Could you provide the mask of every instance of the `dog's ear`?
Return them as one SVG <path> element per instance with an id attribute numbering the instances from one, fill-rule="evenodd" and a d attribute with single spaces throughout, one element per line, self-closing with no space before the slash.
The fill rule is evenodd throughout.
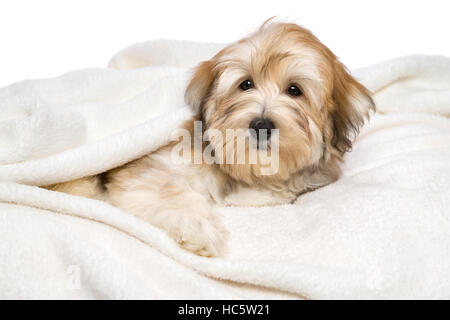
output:
<path id="1" fill-rule="evenodd" d="M 370 112 L 375 110 L 375 105 L 368 90 L 361 84 L 352 77 L 343 64 L 336 59 L 335 64 L 333 87 L 332 95 L 334 107 L 331 113 L 331 118 L 333 129 L 333 134 L 331 144 L 341 153 L 351 150 L 353 139 L 359 131 L 360 127 L 364 124 L 365 119 L 368 119 Z"/>
<path id="2" fill-rule="evenodd" d="M 185 102 L 197 113 L 201 113 L 201 108 L 204 102 L 209 94 L 215 78 L 216 76 L 214 69 L 214 64 L 213 60 L 209 60 L 201 63 L 197 66 L 185 92 Z"/>

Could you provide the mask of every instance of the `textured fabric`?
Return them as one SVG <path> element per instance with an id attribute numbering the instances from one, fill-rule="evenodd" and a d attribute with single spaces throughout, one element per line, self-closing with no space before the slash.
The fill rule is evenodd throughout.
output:
<path id="1" fill-rule="evenodd" d="M 379 111 L 363 129 L 343 165 L 343 176 L 335 183 L 302 196 L 292 205 L 261 208 L 215 208 L 229 234 L 226 253 L 220 258 L 203 258 L 182 250 L 160 230 L 103 202 L 41 189 L 35 186 L 65 181 L 101 172 L 148 153 L 169 141 L 171 131 L 193 115 L 182 101 L 191 66 L 209 57 L 224 45 L 157 41 L 132 46 L 114 56 L 108 69 L 79 70 L 53 79 L 23 81 L 0 90 L 0 255 L 0 298 L 7 298 L 281 298 L 450 298 L 450 119 L 450 59 L 443 57 L 413 56 L 398 58 L 356 71 L 355 76 L 372 90 Z"/>

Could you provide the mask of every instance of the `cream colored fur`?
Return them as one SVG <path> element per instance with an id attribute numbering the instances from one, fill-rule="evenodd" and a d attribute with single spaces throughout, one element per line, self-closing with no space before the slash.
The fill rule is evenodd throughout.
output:
<path id="1" fill-rule="evenodd" d="M 228 129 L 235 129 L 238 134 L 225 140 L 212 136 L 209 142 L 217 161 L 220 153 L 225 159 L 230 153 L 228 146 L 235 145 L 240 136 L 246 134 L 253 119 L 263 117 L 270 120 L 279 132 L 268 137 L 268 150 L 277 156 L 277 169 L 268 176 L 263 173 L 263 164 L 259 155 L 264 151 L 257 149 L 257 163 L 237 163 L 237 153 L 232 153 L 232 163 L 221 163 L 177 164 L 173 162 L 173 143 L 139 159 L 104 174 L 106 178 L 105 191 L 100 189 L 99 180 L 92 177 L 50 188 L 68 193 L 98 197 L 106 196 L 109 202 L 163 230 L 184 248 L 200 255 L 209 256 L 219 256 L 226 246 L 226 232 L 212 212 L 212 205 L 255 206 L 269 206 L 292 203 L 299 195 L 335 181 L 340 175 L 339 163 L 343 154 L 351 147 L 351 141 L 374 105 L 367 90 L 348 73 L 330 50 L 308 31 L 294 24 L 274 23 L 268 21 L 253 34 L 223 49 L 211 59 L 200 64 L 196 69 L 185 94 L 186 102 L 199 114 L 195 120 L 201 120 L 207 131 L 213 129 L 225 136 Z M 255 86 L 244 92 L 238 85 L 246 79 L 251 79 Z M 195 146 L 194 122 L 190 121 L 184 125 L 191 130 L 193 138 L 189 141 Z M 292 86 L 299 89 L 301 95 L 293 96 L 286 89 Z M 248 160 L 252 147 L 246 145 L 244 151 Z M 279 149 L 275 149 L 274 143 L 279 143 Z"/>
<path id="2" fill-rule="evenodd" d="M 300 196 L 293 204 L 256 208 L 214 206 L 213 211 L 227 230 L 227 249 L 221 257 L 205 259 L 182 249 L 161 230 L 105 202 L 42 189 L 36 185 L 59 183 L 104 172 L 146 155 L 169 143 L 169 132 L 191 118 L 191 113 L 184 107 L 183 96 L 188 68 L 208 59 L 225 45 L 212 45 L 205 51 L 205 45 L 168 41 L 150 41 L 123 51 L 114 57 L 113 61 L 126 61 L 128 66 L 138 65 L 143 68 L 131 70 L 92 69 L 74 71 L 55 78 L 24 81 L 0 89 L 0 149 L 0 299 L 270 299 L 306 297 L 312 299 L 450 299 L 450 223 L 448 205 L 450 201 L 450 58 L 436 56 L 409 56 L 397 58 L 351 72 L 373 92 L 378 111 L 364 127 L 341 166 L 343 174 L 337 182 Z M 132 61 L 144 56 L 152 66 Z M 176 64 L 187 68 L 173 69 L 169 64 Z"/>

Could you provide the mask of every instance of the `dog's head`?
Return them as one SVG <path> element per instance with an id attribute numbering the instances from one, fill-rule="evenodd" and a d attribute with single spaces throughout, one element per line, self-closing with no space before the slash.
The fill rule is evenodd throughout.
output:
<path id="1" fill-rule="evenodd" d="M 201 63 L 196 69 L 185 93 L 186 102 L 200 115 L 206 129 L 216 129 L 224 133 L 228 129 L 241 129 L 242 134 L 252 132 L 249 136 L 257 141 L 256 146 L 258 152 L 263 151 L 260 143 L 266 141 L 265 148 L 270 149 L 274 139 L 278 139 L 279 153 L 279 168 L 269 179 L 285 180 L 299 171 L 318 166 L 332 158 L 338 158 L 351 148 L 353 138 L 374 105 L 367 89 L 353 78 L 336 56 L 309 31 L 294 24 L 266 22 L 255 33 L 225 48 L 210 60 Z M 222 163 L 221 168 L 236 179 L 250 183 L 261 177 L 261 163 L 252 164 Z M 219 141 L 211 140 L 214 150 L 227 154 L 230 144 L 235 144 L 236 138 Z"/>

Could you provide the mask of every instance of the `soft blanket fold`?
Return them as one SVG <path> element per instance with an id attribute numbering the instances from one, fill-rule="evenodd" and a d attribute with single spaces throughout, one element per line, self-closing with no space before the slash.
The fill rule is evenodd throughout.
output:
<path id="1" fill-rule="evenodd" d="M 0 298 L 213 298 L 450 298 L 450 119 L 450 59 L 445 57 L 413 56 L 398 58 L 356 71 L 355 75 L 372 91 L 379 111 L 363 129 L 354 146 L 354 150 L 346 156 L 342 178 L 333 184 L 302 196 L 292 205 L 262 208 L 215 208 L 229 233 L 228 250 L 223 257 L 210 259 L 196 256 L 177 247 L 163 232 L 103 202 L 49 191 L 35 186 L 65 181 L 102 172 L 148 153 L 169 141 L 171 131 L 193 115 L 184 104 L 183 93 L 192 66 L 213 54 L 224 45 L 161 41 L 133 45 L 114 56 L 107 69 L 80 70 L 52 79 L 24 81 L 0 90 Z"/>

